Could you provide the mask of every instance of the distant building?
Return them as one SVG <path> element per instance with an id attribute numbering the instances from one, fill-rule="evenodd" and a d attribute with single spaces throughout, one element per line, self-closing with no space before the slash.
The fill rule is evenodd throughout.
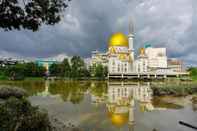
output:
<path id="1" fill-rule="evenodd" d="M 55 64 L 59 62 L 52 60 L 36 60 L 36 64 L 39 66 L 41 66 L 45 68 L 46 69 L 46 73 L 48 76 L 49 72 L 49 69 L 52 64 Z"/>
<path id="2" fill-rule="evenodd" d="M 24 63 L 24 61 L 23 60 L 19 60 L 10 58 L 1 58 L 0 61 L 0 66 L 3 67 L 9 65 L 16 65 L 18 63 Z"/>
<path id="3" fill-rule="evenodd" d="M 162 68 L 167 68 L 167 61 L 166 48 L 157 48 L 147 47 L 149 48 L 145 48 L 145 54 L 147 55 L 148 61 L 148 65 L 149 69 Z"/>
<path id="4" fill-rule="evenodd" d="M 175 59 L 172 58 L 170 59 L 168 59 L 168 68 L 174 71 L 175 72 L 182 72 L 183 70 L 183 61 L 179 60 L 174 58 Z"/>
<path id="5" fill-rule="evenodd" d="M 102 53 L 96 50 L 97 51 L 92 51 L 91 64 L 91 66 L 100 64 L 104 66 L 107 66 L 108 62 L 108 58 L 107 53 Z"/>

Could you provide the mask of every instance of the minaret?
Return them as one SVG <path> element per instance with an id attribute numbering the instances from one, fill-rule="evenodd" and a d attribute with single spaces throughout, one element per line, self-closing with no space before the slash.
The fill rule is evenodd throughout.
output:
<path id="1" fill-rule="evenodd" d="M 134 35 L 134 28 L 132 20 L 129 22 L 129 33 L 128 37 L 129 43 L 129 49 L 131 53 L 131 56 L 133 62 L 134 60 L 134 49 L 133 45 Z"/>
<path id="2" fill-rule="evenodd" d="M 129 128 L 129 131 L 134 131 L 134 103 L 135 105 L 134 100 L 133 98 L 130 102 L 129 111 L 129 120 L 128 124 Z"/>

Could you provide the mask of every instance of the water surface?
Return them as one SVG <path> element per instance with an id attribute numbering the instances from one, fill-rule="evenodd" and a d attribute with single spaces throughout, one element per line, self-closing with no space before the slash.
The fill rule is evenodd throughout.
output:
<path id="1" fill-rule="evenodd" d="M 109 82 L 81 81 L 76 82 L 62 81 L 23 81 L 21 82 L 16 82 L 0 83 L 1 86 L 5 85 L 14 86 L 26 89 L 30 95 L 28 99 L 32 102 L 33 105 L 37 105 L 44 110 L 48 111 L 49 115 L 55 117 L 60 121 L 66 124 L 72 123 L 80 128 L 85 131 L 151 131 L 155 130 L 160 131 L 193 131 L 193 129 L 188 128 L 178 124 L 179 121 L 181 120 L 186 122 L 197 126 L 197 116 L 196 105 L 192 104 L 188 97 L 184 98 L 177 98 L 165 97 L 167 98 L 154 97 L 150 86 L 156 85 L 161 86 L 167 86 L 167 83 L 157 82 Z M 177 86 L 184 84 L 182 83 L 172 83 Z"/>

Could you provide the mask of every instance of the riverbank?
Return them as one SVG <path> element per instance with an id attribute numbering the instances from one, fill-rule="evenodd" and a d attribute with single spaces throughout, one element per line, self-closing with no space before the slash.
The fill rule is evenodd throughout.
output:
<path id="1" fill-rule="evenodd" d="M 26 99 L 27 93 L 24 89 L 19 88 L 15 87 L 0 87 L 0 124 L 0 130 L 8 130 L 19 131 L 17 130 L 23 131 L 27 131 L 25 130 L 32 131 L 38 130 L 49 131 L 80 131 L 80 129 L 75 126 L 71 124 L 66 125 L 58 120 L 59 119 L 54 118 L 48 114 L 45 110 L 42 110 L 36 106 L 32 106 L 30 102 Z"/>
<path id="2" fill-rule="evenodd" d="M 197 94 L 197 82 L 185 82 L 179 83 L 174 82 L 170 83 L 161 83 L 163 84 L 156 83 L 152 83 L 151 88 L 153 91 L 153 95 L 156 96 L 163 96 L 167 95 L 174 96 L 185 96 L 195 94 Z"/>

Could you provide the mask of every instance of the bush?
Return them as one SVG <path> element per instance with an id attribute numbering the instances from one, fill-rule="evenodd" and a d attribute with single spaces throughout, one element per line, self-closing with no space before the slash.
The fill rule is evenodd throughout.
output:
<path id="1" fill-rule="evenodd" d="M 25 90 L 20 88 L 10 87 L 0 87 L 0 98 L 4 99 L 8 98 L 12 96 L 17 98 L 21 98 L 25 96 L 27 96 L 27 94 Z"/>
<path id="2" fill-rule="evenodd" d="M 151 87 L 153 91 L 153 94 L 156 96 L 170 95 L 177 96 L 184 96 L 197 93 L 197 89 L 196 85 L 178 85 L 180 86 L 169 84 L 171 85 L 160 86 L 156 85 L 152 85 Z"/>
<path id="3" fill-rule="evenodd" d="M 19 99 L 14 97 L 10 97 L 2 104 L 0 104 L 0 130 L 3 131 L 51 131 L 51 126 L 47 113 L 41 112 L 37 107 L 33 107 L 27 100 L 23 98 Z"/>

